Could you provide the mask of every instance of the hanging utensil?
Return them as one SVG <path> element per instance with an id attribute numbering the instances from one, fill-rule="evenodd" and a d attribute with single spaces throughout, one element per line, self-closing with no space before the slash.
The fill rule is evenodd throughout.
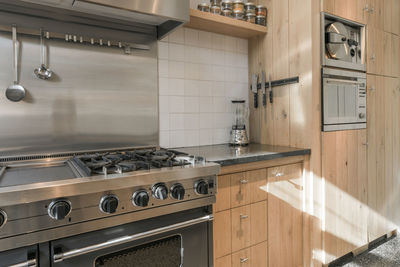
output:
<path id="1" fill-rule="evenodd" d="M 52 72 L 51 70 L 47 68 L 46 63 L 46 48 L 44 44 L 43 32 L 41 28 L 40 31 L 40 40 L 41 58 L 41 63 L 40 67 L 34 70 L 34 74 L 39 78 L 45 80 L 50 79 L 52 76 Z"/>
<path id="2" fill-rule="evenodd" d="M 13 53 L 13 63 L 14 79 L 14 83 L 6 89 L 6 96 L 10 101 L 17 102 L 21 101 L 25 96 L 26 92 L 24 87 L 19 84 L 18 83 L 18 64 L 17 37 L 17 32 L 16 25 L 13 25 L 12 28 Z"/>
<path id="3" fill-rule="evenodd" d="M 266 89 L 266 75 L 265 71 L 262 71 L 261 85 L 263 96 L 263 105 L 265 108 L 267 104 Z"/>
<path id="4" fill-rule="evenodd" d="M 269 98 L 271 105 L 273 102 L 273 98 L 272 83 L 271 74 L 269 74 Z"/>
<path id="5" fill-rule="evenodd" d="M 251 91 L 253 92 L 254 96 L 254 108 L 258 108 L 258 74 L 253 74 L 252 79 Z"/>

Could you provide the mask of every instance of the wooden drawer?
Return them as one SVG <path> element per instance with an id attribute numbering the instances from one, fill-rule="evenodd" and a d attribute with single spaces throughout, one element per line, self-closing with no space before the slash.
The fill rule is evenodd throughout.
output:
<path id="1" fill-rule="evenodd" d="M 214 253 L 214 257 L 217 258 L 227 255 L 231 253 L 231 213 L 230 209 L 225 211 L 219 212 L 214 214 L 213 233 Z"/>
<path id="2" fill-rule="evenodd" d="M 236 173 L 231 175 L 231 191 L 230 189 L 231 194 L 230 199 L 231 197 L 231 208 L 237 207 L 249 204 L 250 202 L 250 186 L 248 178 L 246 176 L 246 172 L 242 172 L 240 173 Z"/>
<path id="3" fill-rule="evenodd" d="M 298 164 L 293 164 L 281 166 L 270 168 L 268 170 L 268 182 L 272 182 L 278 180 L 284 180 L 296 178 L 301 178 L 302 176 L 302 164 L 300 163 L 296 163 Z"/>
<path id="4" fill-rule="evenodd" d="M 267 201 L 264 201 L 252 204 L 251 203 L 250 210 L 250 222 L 251 226 L 250 235 L 251 245 L 257 244 L 259 243 L 267 240 L 267 234 L 268 230 L 267 223 Z"/>
<path id="5" fill-rule="evenodd" d="M 227 255 L 227 256 L 222 257 L 215 260 L 214 265 L 216 267 L 231 267 L 232 259 L 231 260 L 231 255 Z"/>
<path id="6" fill-rule="evenodd" d="M 250 220 L 251 214 L 250 215 L 251 210 L 250 205 L 246 205 L 248 206 L 239 207 L 231 210 L 232 232 L 232 252 L 235 252 L 250 246 L 251 231 L 251 224 Z"/>
<path id="7" fill-rule="evenodd" d="M 268 195 L 267 192 L 267 169 L 261 169 L 257 170 L 249 171 L 245 174 L 250 184 L 250 203 L 253 203 L 261 201 L 266 200 Z"/>
<path id="8" fill-rule="evenodd" d="M 231 213 L 232 227 L 232 252 L 240 250 L 250 246 L 267 240 L 267 201 L 260 201 L 262 202 L 255 203 L 241 207 L 233 209 Z"/>
<path id="9" fill-rule="evenodd" d="M 244 249 L 232 254 L 231 259 L 232 263 L 231 264 L 232 267 L 267 267 L 268 261 L 268 253 L 267 242 L 263 242 L 261 243 L 246 249 Z"/>
<path id="10" fill-rule="evenodd" d="M 217 212 L 225 210 L 230 209 L 231 203 L 231 197 L 230 199 L 231 191 L 231 187 L 230 189 L 231 183 L 231 175 L 221 175 L 223 176 L 218 176 L 218 184 L 217 189 L 216 202 L 214 206 L 214 212 Z"/>
<path id="11" fill-rule="evenodd" d="M 251 267 L 251 250 L 249 247 L 248 249 L 244 249 L 232 254 L 232 262 L 231 266 L 234 267 Z"/>

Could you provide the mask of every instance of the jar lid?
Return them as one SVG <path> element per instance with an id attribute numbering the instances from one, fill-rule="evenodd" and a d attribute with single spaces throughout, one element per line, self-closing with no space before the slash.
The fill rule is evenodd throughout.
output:
<path id="1" fill-rule="evenodd" d="M 221 7 L 219 6 L 212 6 L 211 9 L 214 10 L 221 10 Z"/>
<path id="2" fill-rule="evenodd" d="M 266 16 L 262 15 L 257 15 L 256 18 L 259 19 L 266 19 Z"/>
<path id="3" fill-rule="evenodd" d="M 209 7 L 209 4 L 207 3 L 202 3 L 198 4 L 198 7 Z"/>
<path id="4" fill-rule="evenodd" d="M 243 4 L 245 3 L 241 0 L 235 0 L 234 3 L 237 4 Z"/>
<path id="5" fill-rule="evenodd" d="M 240 14 L 244 15 L 244 12 L 241 10 L 234 10 L 233 13 L 236 14 Z"/>
<path id="6" fill-rule="evenodd" d="M 244 16 L 249 17 L 255 17 L 257 16 L 253 13 L 246 13 L 246 15 Z"/>
<path id="7" fill-rule="evenodd" d="M 222 13 L 231 14 L 232 14 L 232 10 L 228 9 L 224 9 L 222 12 Z"/>
<path id="8" fill-rule="evenodd" d="M 263 5 L 257 5 L 257 7 L 255 8 L 261 9 L 265 9 L 267 8 Z"/>
<path id="9" fill-rule="evenodd" d="M 230 1 L 222 1 L 222 4 L 232 4 L 234 2 Z"/>
<path id="10" fill-rule="evenodd" d="M 245 6 L 255 6 L 253 7 L 257 6 L 255 4 L 251 2 L 247 2 L 246 4 L 245 2 Z"/>

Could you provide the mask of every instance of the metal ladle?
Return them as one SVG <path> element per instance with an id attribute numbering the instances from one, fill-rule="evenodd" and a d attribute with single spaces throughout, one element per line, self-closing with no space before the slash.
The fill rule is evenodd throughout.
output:
<path id="1" fill-rule="evenodd" d="M 17 32 L 16 27 L 14 24 L 12 27 L 13 53 L 14 82 L 13 85 L 9 86 L 6 90 L 6 96 L 10 101 L 17 102 L 21 101 L 25 96 L 26 92 L 25 93 L 25 88 L 19 84 L 18 83 L 18 57 L 17 52 L 18 54 L 17 47 Z"/>
<path id="2" fill-rule="evenodd" d="M 34 74 L 39 78 L 45 80 L 50 79 L 52 76 L 52 72 L 51 70 L 47 68 L 46 64 L 45 49 L 46 49 L 44 44 L 43 33 L 41 28 L 40 33 L 40 39 L 41 57 L 41 63 L 40 67 L 34 70 Z"/>

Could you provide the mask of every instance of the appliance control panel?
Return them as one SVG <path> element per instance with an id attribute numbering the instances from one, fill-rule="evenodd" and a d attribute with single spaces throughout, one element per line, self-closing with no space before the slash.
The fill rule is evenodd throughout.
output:
<path id="1" fill-rule="evenodd" d="M 72 196 L 57 199 L 53 199 L 21 205 L 0 208 L 0 239 L 3 238 L 24 233 L 46 230 L 57 227 L 86 222 L 100 219 L 104 219 L 110 216 L 125 215 L 132 213 L 139 214 L 134 216 L 137 218 L 144 215 L 139 215 L 143 210 L 144 214 L 149 214 L 146 210 L 151 209 L 152 213 L 163 214 L 167 214 L 179 210 L 190 209 L 202 206 L 206 206 L 214 204 L 217 186 L 217 175 L 198 177 L 186 179 L 179 179 L 166 182 L 162 182 L 161 177 L 155 178 L 153 182 L 151 180 L 147 185 L 132 187 L 128 187 L 116 190 L 107 191 L 84 195 Z M 29 217 L 25 216 L 29 213 Z"/>

